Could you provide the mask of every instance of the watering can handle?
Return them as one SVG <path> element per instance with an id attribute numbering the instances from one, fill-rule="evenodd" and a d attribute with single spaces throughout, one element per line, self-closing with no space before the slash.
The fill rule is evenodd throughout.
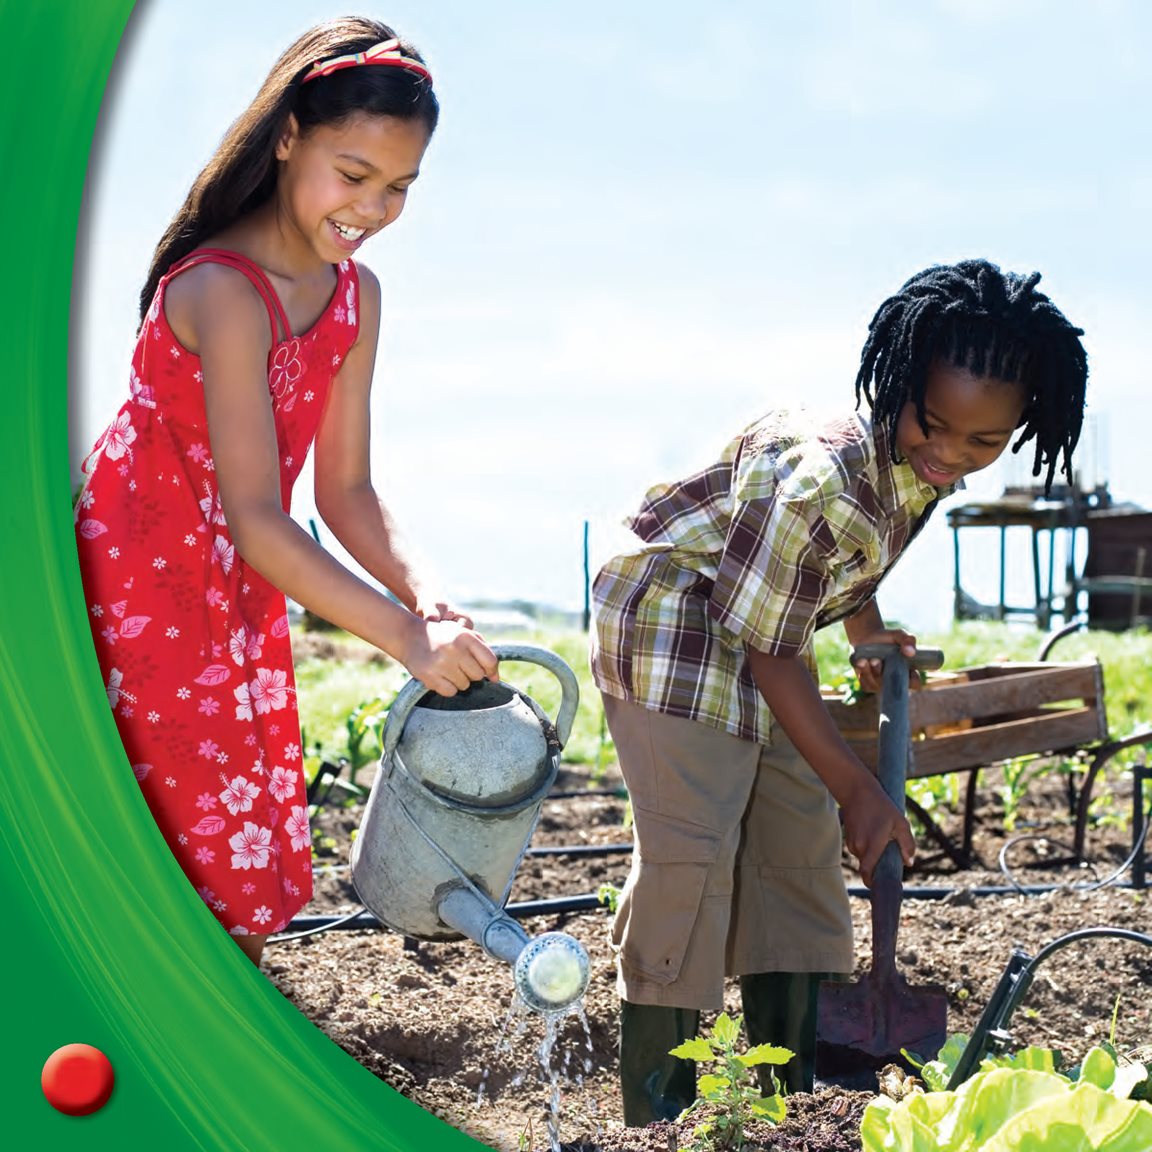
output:
<path id="1" fill-rule="evenodd" d="M 568 664 L 560 657 L 549 650 L 535 646 L 510 644 L 492 646 L 492 650 L 499 660 L 535 663 L 551 672 L 560 683 L 562 694 L 561 702 L 554 723 L 561 748 L 565 746 L 570 736 L 579 701 L 579 686 L 575 675 Z"/>
<path id="2" fill-rule="evenodd" d="M 533 645 L 492 645 L 492 650 L 499 660 L 535 663 L 552 672 L 560 683 L 562 691 L 561 703 L 554 723 L 561 748 L 566 744 L 571 732 L 579 700 L 579 686 L 575 675 L 565 661 L 551 651 Z M 432 691 L 417 678 L 412 678 L 401 689 L 389 709 L 385 726 L 383 754 L 386 758 L 394 751 L 410 713 L 423 697 Z"/>

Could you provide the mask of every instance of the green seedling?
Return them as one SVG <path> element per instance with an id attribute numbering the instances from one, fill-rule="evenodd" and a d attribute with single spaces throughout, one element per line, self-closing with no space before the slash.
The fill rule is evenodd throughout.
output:
<path id="1" fill-rule="evenodd" d="M 619 899 L 621 894 L 621 890 L 613 885 L 605 883 L 600 885 L 597 891 L 597 899 L 600 904 L 605 905 L 614 916 L 617 911 Z"/>
<path id="2" fill-rule="evenodd" d="M 1030 782 L 1050 770 L 1050 765 L 1042 759 L 1032 756 L 1022 756 L 1005 762 L 1001 767 L 1003 782 L 999 789 L 1000 796 L 1003 804 L 1003 826 L 1006 832 L 1012 833 L 1015 829 L 1020 809 Z"/>
<path id="3" fill-rule="evenodd" d="M 786 1115 L 784 1100 L 779 1092 L 770 1096 L 762 1096 L 752 1070 L 759 1065 L 784 1065 L 795 1053 L 785 1048 L 765 1044 L 754 1046 L 742 1055 L 735 1050 L 743 1018 L 721 1013 L 711 1030 L 672 1049 L 670 1055 L 712 1066 L 712 1070 L 700 1076 L 697 1086 L 697 1099 L 681 1115 L 682 1120 L 698 1115 L 703 1117 L 693 1130 L 693 1139 L 688 1152 L 717 1152 L 722 1149 L 736 1152 L 744 1147 L 744 1129 L 751 1120 L 758 1120 L 777 1125 Z"/>
<path id="4" fill-rule="evenodd" d="M 357 787 L 357 773 L 364 767 L 377 761 L 382 753 L 382 728 L 389 707 L 382 698 L 377 698 L 363 702 L 347 716 L 345 723 L 347 742 L 350 783 Z"/>

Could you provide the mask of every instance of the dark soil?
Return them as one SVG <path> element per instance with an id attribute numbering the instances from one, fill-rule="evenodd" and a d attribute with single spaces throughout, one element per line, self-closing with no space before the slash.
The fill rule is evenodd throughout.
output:
<path id="1" fill-rule="evenodd" d="M 421 1106 L 496 1149 L 563 1147 L 568 1152 L 669 1152 L 688 1143 L 689 1125 L 623 1128 L 616 1079 L 617 1008 L 607 913 L 603 910 L 526 919 L 529 934 L 559 929 L 577 937 L 589 951 L 593 973 L 581 1017 L 565 1019 L 546 1074 L 537 1058 L 545 1027 L 538 1016 L 511 1018 L 511 972 L 471 942 L 417 943 L 387 931 L 330 930 L 304 939 L 269 944 L 263 968 L 286 997 L 356 1060 Z M 995 768 L 982 773 L 975 862 L 963 872 L 950 859 L 935 859 L 928 839 L 907 887 L 946 889 L 946 899 L 906 898 L 897 949 L 899 968 L 913 987 L 938 984 L 947 992 L 949 1032 L 971 1032 L 1016 944 L 1033 954 L 1046 944 L 1076 929 L 1108 925 L 1148 932 L 1147 895 L 1128 887 L 980 896 L 978 888 L 1010 886 L 996 863 L 1006 839 Z M 1065 948 L 1040 968 L 1027 1000 L 1010 1022 L 1016 1042 L 1059 1048 L 1075 1058 L 1109 1034 L 1115 1012 L 1115 1042 L 1122 1051 L 1152 1040 L 1152 952 L 1136 944 L 1094 939 Z M 777 1128 L 752 1125 L 747 1131 L 750 1151 L 847 1152 L 860 1149 L 859 1119 L 872 1093 L 829 1088 L 788 1098 L 788 1118 Z M 629 840 L 622 797 L 591 792 L 587 773 L 566 767 L 554 790 L 584 793 L 546 802 L 532 845 L 618 845 Z M 342 914 L 359 907 L 346 867 L 352 831 L 358 827 L 363 807 L 336 788 L 314 816 L 317 848 L 315 898 L 307 914 Z M 528 856 L 521 864 L 510 899 L 519 902 L 595 893 L 601 884 L 623 885 L 630 859 L 622 850 L 606 856 Z M 1048 832 L 1057 842 L 1071 839 L 1065 783 L 1054 774 L 1034 783 L 1018 817 L 1017 834 Z M 1063 847 L 1021 842 L 1009 858 L 1022 885 L 1086 883 L 1091 877 L 1069 866 Z M 1107 822 L 1091 830 L 1087 849 L 1100 877 L 1108 876 L 1130 853 L 1130 830 Z M 870 904 L 854 898 L 859 973 L 870 963 Z M 558 1141 L 550 1136 L 550 1075 L 555 1071 L 560 1086 Z M 1130 812 L 1130 779 L 1117 775 L 1113 813 Z M 959 817 L 946 812 L 940 819 L 946 831 L 958 833 Z M 741 1008 L 732 988 L 726 1007 L 734 1016 Z M 593 786 L 609 790 L 620 781 L 611 775 Z"/>

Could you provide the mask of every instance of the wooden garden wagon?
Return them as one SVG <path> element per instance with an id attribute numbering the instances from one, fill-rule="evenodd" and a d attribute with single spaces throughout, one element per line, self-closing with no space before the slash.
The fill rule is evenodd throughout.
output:
<path id="1" fill-rule="evenodd" d="M 910 752 L 907 775 L 909 780 L 967 771 L 962 844 L 958 849 L 923 808 L 909 796 L 908 806 L 948 857 L 962 869 L 970 865 L 977 785 L 980 769 L 1025 756 L 1074 756 L 1088 761 L 1082 773 L 1068 774 L 1070 808 L 1076 815 L 1073 849 L 1076 862 L 1082 861 L 1092 793 L 1097 776 L 1111 758 L 1126 748 L 1152 744 L 1152 729 L 1144 729 L 1121 739 L 1110 739 L 1105 711 L 1103 669 L 1096 658 L 1073 662 L 997 663 L 929 674 L 921 688 L 909 693 Z M 878 696 L 864 695 L 850 701 L 826 695 L 825 702 L 843 736 L 867 765 L 875 768 L 877 752 Z"/>

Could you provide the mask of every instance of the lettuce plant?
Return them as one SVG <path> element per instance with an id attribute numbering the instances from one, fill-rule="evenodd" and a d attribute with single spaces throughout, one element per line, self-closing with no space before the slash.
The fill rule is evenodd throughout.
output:
<path id="1" fill-rule="evenodd" d="M 1057 1054 L 1045 1049 L 1028 1049 L 1010 1058 L 985 1060 L 980 1070 L 954 1091 L 931 1091 L 909 1096 L 898 1103 L 881 1096 L 865 1110 L 861 1130 L 863 1152 L 1090 1152 L 1148 1152 L 1152 1147 L 1152 1106 L 1131 1096 L 1147 1078 L 1147 1068 L 1139 1064 L 1119 1066 L 1108 1045 L 1091 1049 L 1080 1066 L 1068 1075 L 1056 1071 Z M 929 1087 L 940 1083 L 939 1070 L 926 1065 L 922 1072 Z"/>

